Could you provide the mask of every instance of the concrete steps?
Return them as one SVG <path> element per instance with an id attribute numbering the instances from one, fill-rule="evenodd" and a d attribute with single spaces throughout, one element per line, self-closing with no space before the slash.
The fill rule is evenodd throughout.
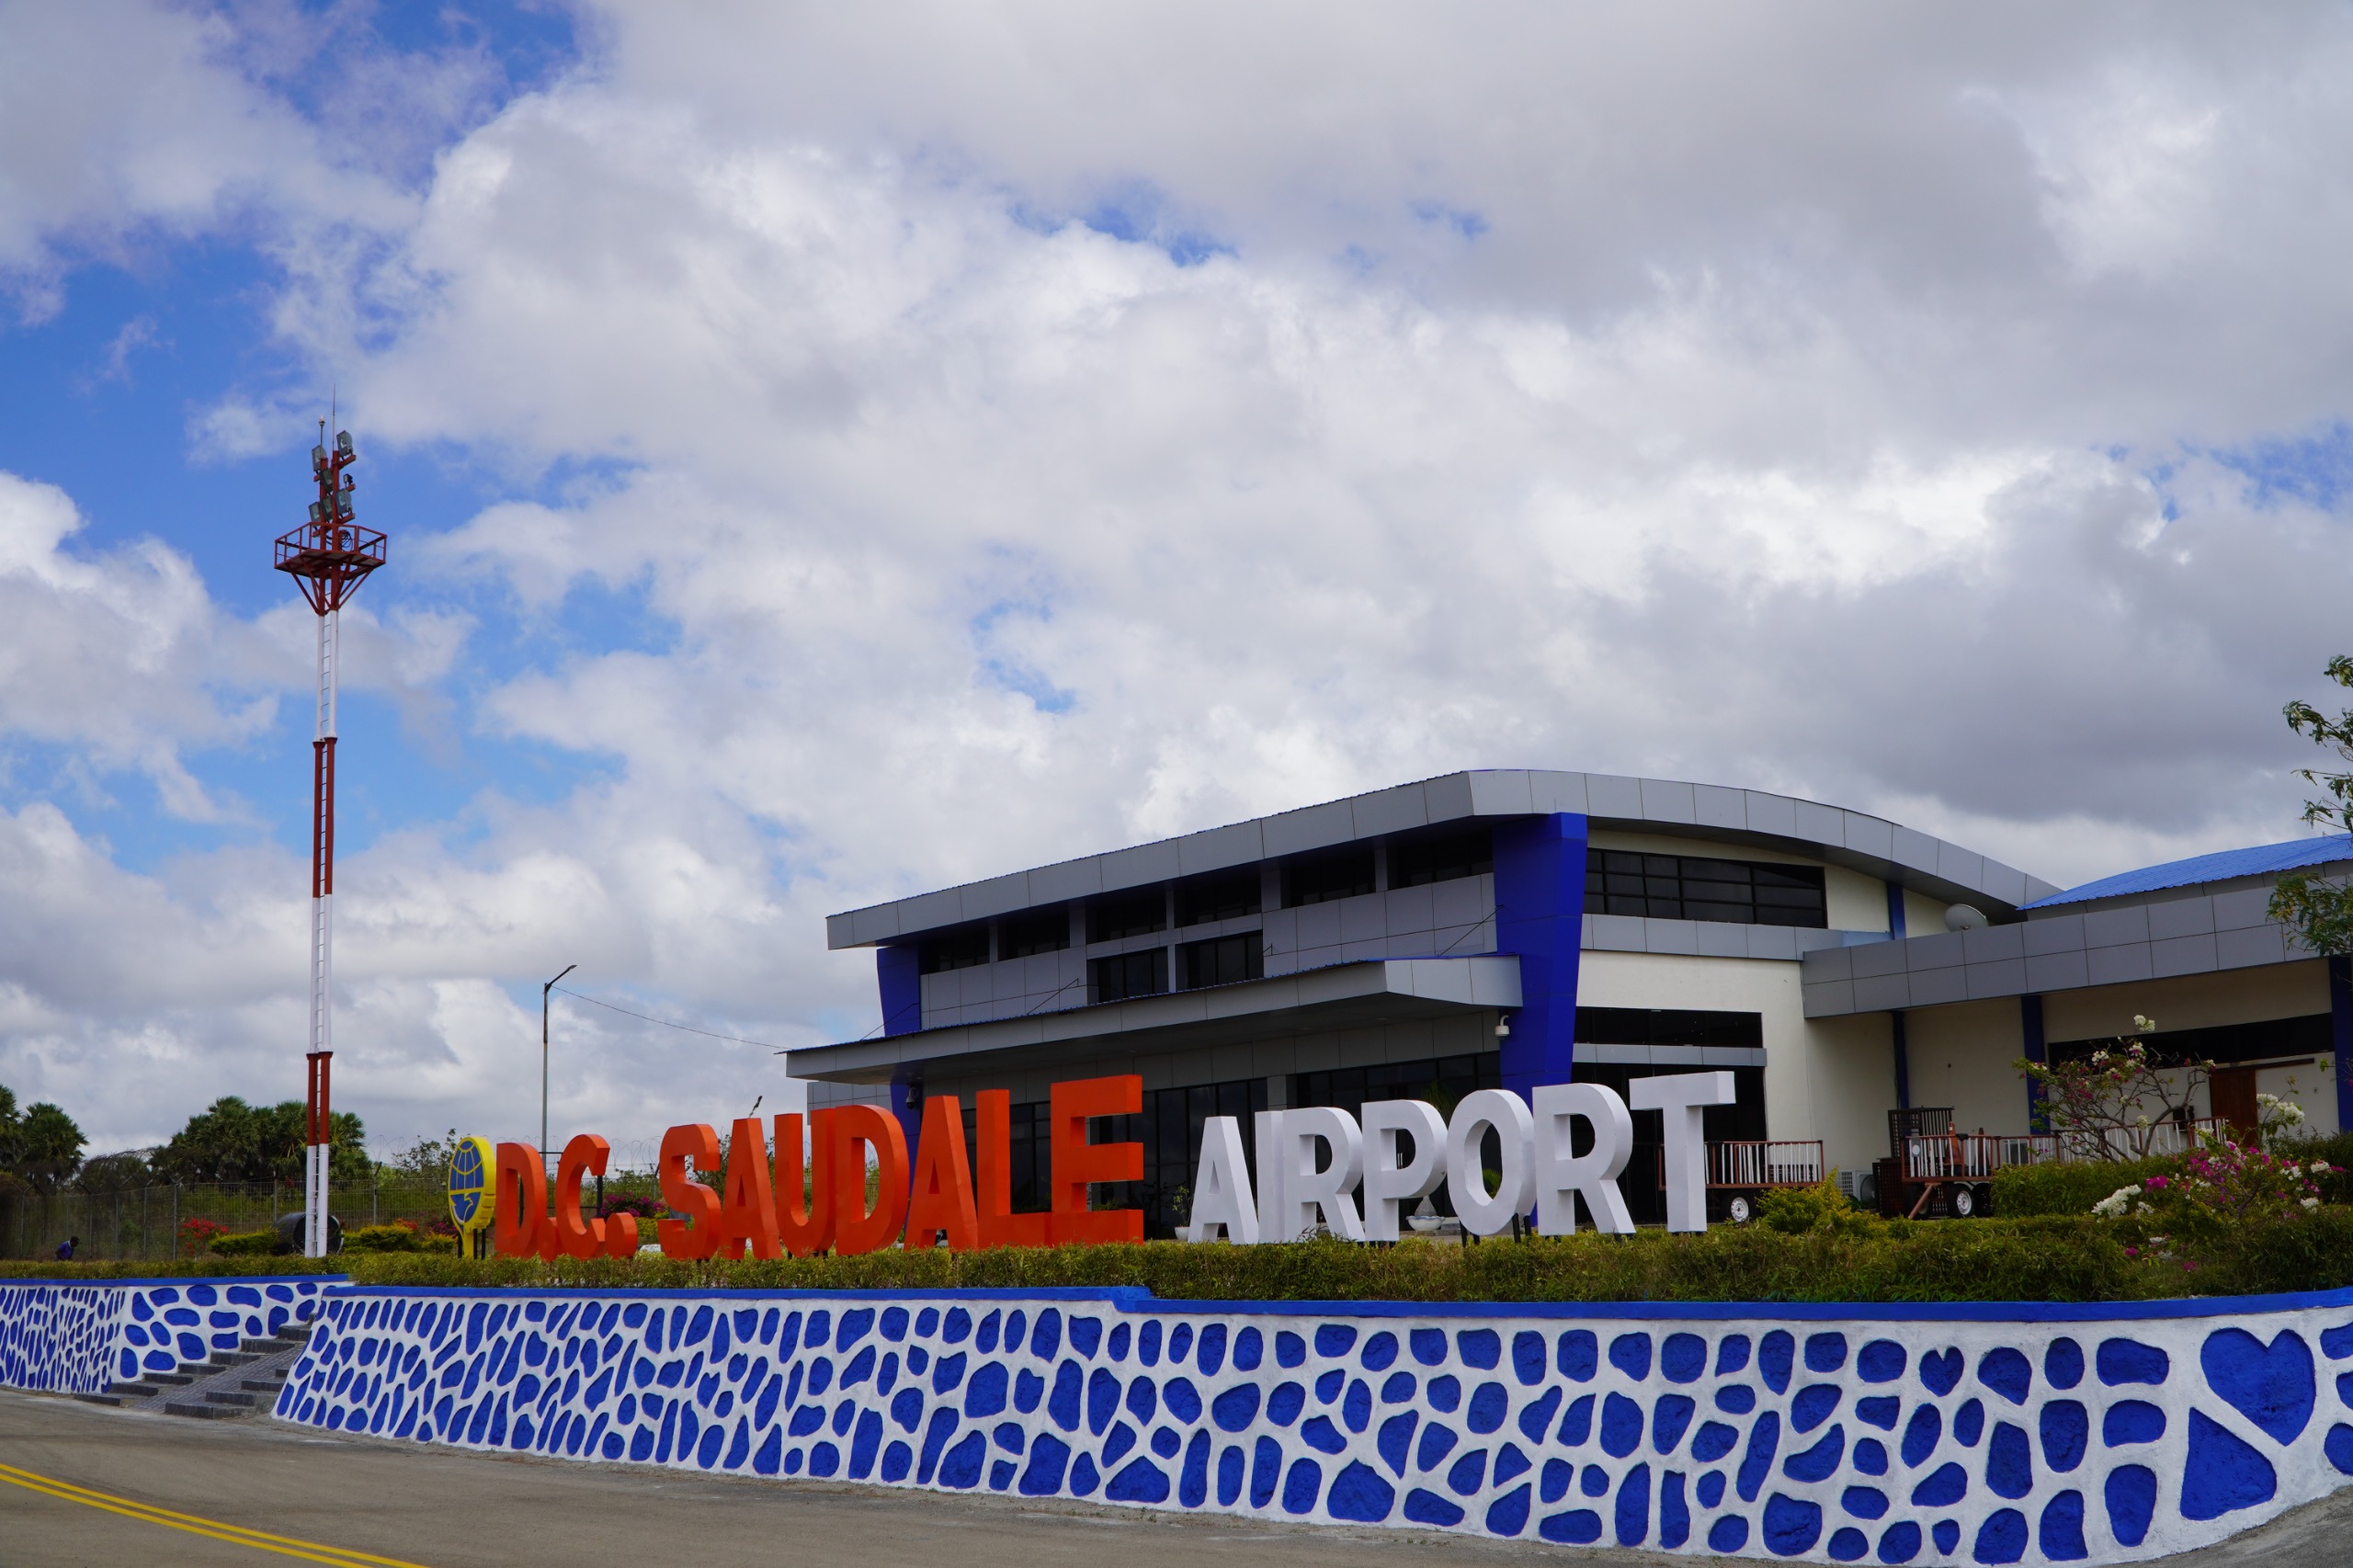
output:
<path id="1" fill-rule="evenodd" d="M 76 1394 L 84 1402 L 202 1420 L 250 1418 L 272 1409 L 286 1379 L 310 1338 L 311 1327 L 301 1324 L 271 1336 L 244 1339 L 237 1350 L 216 1351 L 206 1360 L 181 1363 L 175 1371 L 146 1373 L 138 1380 L 114 1382 L 102 1392 Z"/>

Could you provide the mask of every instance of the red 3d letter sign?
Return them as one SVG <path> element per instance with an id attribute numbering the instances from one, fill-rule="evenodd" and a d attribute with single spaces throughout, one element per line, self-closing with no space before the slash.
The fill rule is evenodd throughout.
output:
<path id="1" fill-rule="evenodd" d="M 1018 1214 L 1011 1207 L 1010 1096 L 988 1090 L 976 1096 L 977 1150 L 967 1147 L 961 1100 L 955 1096 L 927 1096 L 912 1160 L 899 1120 L 878 1106 L 848 1106 L 773 1118 L 773 1146 L 757 1119 L 734 1120 L 725 1145 L 708 1123 L 672 1127 L 662 1139 L 657 1172 L 664 1201 L 673 1214 L 654 1226 L 663 1253 L 679 1259 L 865 1253 L 897 1244 L 955 1248 L 1142 1240 L 1142 1211 L 1091 1208 L 1093 1185 L 1142 1179 L 1142 1144 L 1090 1142 L 1087 1124 L 1094 1118 L 1132 1114 L 1142 1109 L 1142 1078 L 1131 1074 L 1056 1084 L 1051 1088 L 1051 1210 Z M 541 1153 L 526 1143 L 499 1143 L 495 1249 L 504 1256 L 623 1256 L 636 1252 L 640 1236 L 634 1216 L 584 1217 L 579 1195 L 583 1174 L 603 1174 L 609 1148 L 600 1137 L 582 1134 L 567 1146 L 555 1184 L 552 1213 Z"/>
<path id="2" fill-rule="evenodd" d="M 1241 1244 L 1293 1240 L 1320 1227 L 1345 1239 L 1392 1241 L 1398 1238 L 1401 1209 L 1448 1184 L 1458 1217 L 1471 1233 L 1489 1236 L 1508 1228 L 1513 1217 L 1531 1215 L 1540 1234 L 1573 1234 L 1579 1197 L 1598 1231 L 1622 1234 L 1634 1229 L 1617 1182 L 1632 1150 L 1631 1109 L 1663 1110 L 1668 1230 L 1706 1230 L 1703 1108 L 1734 1102 L 1733 1074 L 1722 1071 L 1633 1080 L 1631 1105 L 1604 1085 L 1574 1084 L 1537 1087 L 1529 1101 L 1503 1089 L 1480 1090 L 1462 1098 L 1449 1121 L 1425 1101 L 1367 1102 L 1358 1119 L 1336 1108 L 1305 1108 L 1256 1113 L 1257 1181 L 1254 1193 L 1237 1118 L 1215 1116 L 1205 1124 L 1189 1224 L 1179 1233 L 1190 1241 L 1225 1238 Z M 1482 1152 L 1491 1132 L 1501 1147 L 1498 1180 L 1490 1187 Z M 1591 1148 L 1573 1153 L 1574 1123 L 1591 1129 Z"/>

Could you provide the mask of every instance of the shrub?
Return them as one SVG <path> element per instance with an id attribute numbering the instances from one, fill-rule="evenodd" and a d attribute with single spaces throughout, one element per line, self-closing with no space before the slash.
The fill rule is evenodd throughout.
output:
<path id="1" fill-rule="evenodd" d="M 281 1244 L 278 1232 L 274 1228 L 248 1233 L 218 1235 L 210 1242 L 210 1250 L 217 1255 L 229 1257 L 264 1256 L 278 1253 Z"/>
<path id="2" fill-rule="evenodd" d="M 397 1221 L 387 1224 L 354 1228 L 344 1234 L 344 1247 L 346 1251 L 375 1253 L 425 1251 L 424 1244 L 415 1225 Z"/>
<path id="3" fill-rule="evenodd" d="M 2334 1174 L 2325 1174 L 2319 1178 L 2324 1201 L 2332 1204 L 2353 1203 L 2353 1130 L 2324 1137 L 2301 1137 L 2285 1140 L 2275 1145 L 2275 1151 L 2286 1159 L 2310 1164 L 2316 1161 L 2338 1168 Z"/>
<path id="4" fill-rule="evenodd" d="M 179 1227 L 178 1256 L 187 1258 L 194 1258 L 208 1251 L 214 1241 L 229 1233 L 226 1223 L 208 1218 L 197 1217 L 185 1220 Z"/>
<path id="5" fill-rule="evenodd" d="M 1171 1301 L 1383 1300 L 1423 1301 L 1714 1301 L 1912 1302 L 1985 1301 L 2096 1301 L 2328 1289 L 2353 1285 L 2353 1210 L 2326 1208 L 2297 1220 L 2239 1227 L 2199 1248 L 2195 1271 L 2126 1253 L 2145 1222 L 2104 1221 L 2084 1214 L 1942 1221 L 1833 1222 L 1792 1233 L 1758 1224 L 1685 1236 L 1650 1230 L 1624 1238 L 1592 1234 L 1461 1247 L 1413 1239 L 1384 1248 L 1325 1240 L 1253 1247 L 1165 1243 L 950 1253 L 936 1248 L 801 1259 L 681 1262 L 654 1254 L 621 1259 L 466 1258 L 421 1251 L 351 1251 L 332 1259 L 226 1254 L 188 1263 L 0 1263 L 0 1278 L 106 1278 L 341 1273 L 359 1284 L 479 1287 L 904 1289 L 1135 1286 Z"/>
<path id="6" fill-rule="evenodd" d="M 2177 1174 L 2181 1163 L 2174 1157 L 2127 1162 L 2086 1162 L 2006 1166 L 1995 1173 L 1992 1181 L 1993 1213 L 2005 1218 L 2090 1214 L 2094 1206 L 2125 1186 L 2144 1184 L 2151 1176 Z"/>
<path id="7" fill-rule="evenodd" d="M 1883 1221 L 1852 1203 L 1836 1188 L 1836 1171 L 1831 1171 L 1821 1183 L 1808 1187 L 1767 1189 L 1758 1199 L 1756 1219 L 1765 1227 L 1788 1234 L 1802 1234 L 1817 1231 L 1844 1234 L 1869 1234 L 1878 1230 Z"/>

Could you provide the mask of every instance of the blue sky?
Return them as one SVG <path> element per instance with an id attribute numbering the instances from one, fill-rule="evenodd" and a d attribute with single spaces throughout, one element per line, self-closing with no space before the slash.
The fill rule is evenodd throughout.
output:
<path id="1" fill-rule="evenodd" d="M 2295 831 L 2297 748 L 2276 716 L 2341 646 L 2347 462 L 2339 254 L 2353 25 L 2317 8 L 2250 42 L 2191 6 L 1953 28 L 1935 17 L 1718 14 L 1711 27 L 1510 6 L 1450 24 L 1414 8 L 978 16 L 962 7 L 0 4 L 0 49 L 36 66 L 0 110 L 0 1084 L 76 1108 L 103 1147 L 155 1140 L 216 1093 L 293 1094 L 307 811 L 307 632 L 267 546 L 303 515 L 311 433 L 332 387 L 358 444 L 360 517 L 392 540 L 346 639 L 338 1079 L 382 1142 L 536 1108 L 537 982 L 572 961 L 585 992 L 724 1034 L 796 1045 L 873 1027 L 871 960 L 822 948 L 829 911 L 1463 767 L 1556 766 L 1755 784 L 1882 812 L 2062 881 Z M 627 1142 L 781 1085 L 774 1058 L 576 1007 L 560 1015 L 561 1118 Z"/>

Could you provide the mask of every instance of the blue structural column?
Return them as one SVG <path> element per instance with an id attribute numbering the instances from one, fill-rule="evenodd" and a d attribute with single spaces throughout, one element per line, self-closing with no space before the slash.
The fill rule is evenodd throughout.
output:
<path id="1" fill-rule="evenodd" d="M 1907 937 L 1907 925 L 1903 885 L 1895 881 L 1888 881 L 1883 883 L 1885 889 L 1890 931 L 1893 939 L 1901 940 Z"/>
<path id="2" fill-rule="evenodd" d="M 913 945 L 884 946 L 877 950 L 877 968 L 884 1035 L 891 1036 L 920 1031 L 922 1025 L 921 983 L 918 949 Z M 911 1157 L 918 1141 L 921 1120 L 919 1079 L 912 1083 L 913 1074 L 903 1068 L 891 1085 L 891 1108 L 904 1131 Z"/>
<path id="3" fill-rule="evenodd" d="M 918 950 L 914 945 L 885 946 L 877 950 L 877 970 L 884 1035 L 898 1035 L 921 1029 L 921 991 Z"/>
<path id="4" fill-rule="evenodd" d="M 2336 1103 L 2340 1131 L 2353 1131 L 2353 958 L 2342 955 L 2326 959 L 2332 1028 L 2332 1045 L 2335 1060 Z"/>
<path id="5" fill-rule="evenodd" d="M 2020 997 L 2023 1056 L 2030 1063 L 2044 1064 L 2048 1059 L 2042 1002 L 2040 994 L 2025 994 Z M 2040 1084 L 2029 1076 L 2027 1081 L 2028 1131 L 2036 1133 L 2047 1131 L 2043 1092 Z"/>
<path id="6" fill-rule="evenodd" d="M 1494 886 L 1496 907 L 1496 951 L 1518 956 L 1523 1003 L 1500 1046 L 1502 1086 L 1526 1096 L 1537 1086 L 1570 1082 L 1573 1061 L 1587 842 L 1587 819 L 1581 813 L 1556 813 L 1500 824 L 1493 832 Z"/>

